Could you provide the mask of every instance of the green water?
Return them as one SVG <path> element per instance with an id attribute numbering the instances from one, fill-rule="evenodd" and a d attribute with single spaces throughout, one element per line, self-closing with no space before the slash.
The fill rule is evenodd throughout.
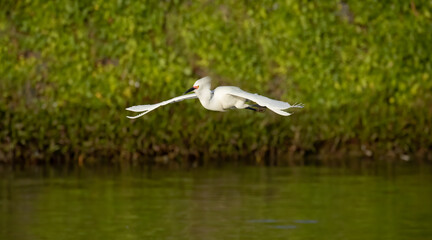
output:
<path id="1" fill-rule="evenodd" d="M 266 167 L 234 166 L 199 168 L 186 170 L 162 168 L 134 167 L 118 167 L 61 169 L 48 167 L 33 167 L 22 170 L 0 167 L 0 239 L 174 239 L 432 239 L 432 172 L 430 166 L 407 166 L 393 165 L 377 166 L 344 167 Z"/>

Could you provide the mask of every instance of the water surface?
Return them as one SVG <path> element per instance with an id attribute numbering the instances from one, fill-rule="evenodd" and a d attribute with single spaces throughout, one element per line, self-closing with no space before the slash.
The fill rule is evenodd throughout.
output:
<path id="1" fill-rule="evenodd" d="M 2 167 L 0 171 L 0 239 L 213 239 L 432 239 L 432 174 L 430 166 L 389 165 L 373 166 L 360 168 L 334 167 L 268 167 L 232 166 L 201 168 L 189 170 L 175 170 L 166 168 L 152 169 L 145 167 L 62 168 L 42 167 L 33 167 L 20 170 Z"/>

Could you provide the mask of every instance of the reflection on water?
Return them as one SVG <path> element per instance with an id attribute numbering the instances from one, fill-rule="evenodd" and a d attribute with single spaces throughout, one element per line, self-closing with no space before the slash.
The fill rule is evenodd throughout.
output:
<path id="1" fill-rule="evenodd" d="M 115 167 L 64 169 L 45 167 L 37 167 L 24 170 L 14 170 L 4 167 L 0 169 L 0 239 L 425 239 L 432 236 L 432 175 L 430 166 L 375 166 L 361 169 L 314 167 L 283 167 L 273 168 L 242 166 L 183 170 Z"/>

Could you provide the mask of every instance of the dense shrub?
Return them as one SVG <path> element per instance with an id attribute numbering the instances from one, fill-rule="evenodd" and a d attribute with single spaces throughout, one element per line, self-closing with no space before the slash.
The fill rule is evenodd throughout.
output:
<path id="1" fill-rule="evenodd" d="M 373 151 L 401 154 L 424 153 L 432 146 L 431 130 L 432 122 L 432 61 L 432 5 L 430 1 L 167 1 L 50 1 L 35 0 L 31 1 L 7 1 L 0 4 L 0 159 L 81 159 L 88 156 L 128 159 L 136 159 L 141 156 L 164 156 L 169 159 L 178 156 L 237 156 L 254 155 L 258 160 L 272 153 L 306 154 L 310 153 L 361 150 L 368 155 Z M 134 121 L 125 118 L 125 106 L 157 102 L 182 94 L 196 79 L 206 75 L 213 76 L 213 85 L 236 85 L 246 90 L 293 103 L 302 102 L 306 107 L 290 117 L 284 118 L 270 112 L 259 114 L 247 111 L 210 112 L 202 108 L 197 101 L 190 100 L 165 107 Z"/>

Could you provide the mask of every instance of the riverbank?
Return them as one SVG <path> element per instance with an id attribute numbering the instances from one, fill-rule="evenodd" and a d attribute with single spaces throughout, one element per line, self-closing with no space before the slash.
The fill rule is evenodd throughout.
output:
<path id="1" fill-rule="evenodd" d="M 403 3 L 367 1 L 356 3 L 334 2 L 282 2 L 249 4 L 237 1 L 207 2 L 158 1 L 146 4 L 138 2 L 79 2 L 65 0 L 61 3 L 39 1 L 7 3 L 0 15 L 0 160 L 6 162 L 83 161 L 118 158 L 127 161 L 140 159 L 217 158 L 221 156 L 233 158 L 268 159 L 281 155 L 299 158 L 311 156 L 343 156 L 351 154 L 374 158 L 393 156 L 404 161 L 421 158 L 430 159 L 432 115 L 432 62 L 430 56 L 432 50 L 431 3 Z M 247 111 L 210 112 L 202 108 L 198 101 L 190 100 L 163 107 L 137 120 L 128 120 L 125 108 L 133 105 L 159 102 L 182 94 L 197 79 L 207 75 L 213 77 L 213 86 L 232 85 L 273 98 L 293 103 L 300 102 L 306 106 L 288 117 L 280 117 L 270 112 L 258 113 Z"/>

